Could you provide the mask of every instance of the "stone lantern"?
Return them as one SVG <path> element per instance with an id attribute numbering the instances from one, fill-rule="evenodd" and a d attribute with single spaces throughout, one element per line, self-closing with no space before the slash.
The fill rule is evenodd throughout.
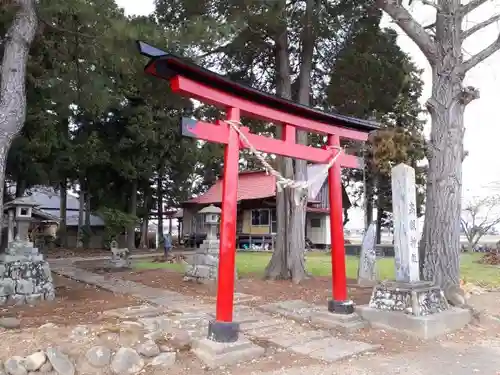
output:
<path id="1" fill-rule="evenodd" d="M 56 297 L 50 267 L 48 263 L 43 256 L 28 238 L 29 229 L 32 219 L 32 210 L 37 204 L 29 197 L 22 197 L 7 203 L 4 208 L 8 213 L 8 245 L 5 253 L 0 255 L 0 305 L 10 305 L 33 304 L 42 300 L 52 300 Z M 14 237 L 14 220 L 16 225 L 16 232 Z"/>
<path id="2" fill-rule="evenodd" d="M 14 240 L 19 241 L 28 241 L 28 234 L 32 219 L 32 212 L 37 203 L 29 197 L 21 197 L 9 202 L 4 206 L 4 210 L 7 210 L 8 214 L 8 244 Z M 14 221 L 16 226 L 15 237 L 14 234 Z"/>
<path id="3" fill-rule="evenodd" d="M 206 229 L 207 234 L 206 238 L 197 250 L 195 255 L 193 256 L 191 264 L 187 267 L 184 280 L 189 281 L 195 281 L 201 283 L 217 280 L 219 257 L 219 249 L 220 243 L 217 237 L 217 228 L 219 224 L 219 219 L 222 212 L 220 208 L 213 205 L 210 205 L 198 211 L 198 213 L 203 221 L 203 224 Z M 236 269 L 235 271 L 235 278 L 236 276 Z"/>
<path id="4" fill-rule="evenodd" d="M 206 240 L 212 241 L 217 240 L 217 226 L 219 225 L 219 221 L 221 213 L 221 208 L 211 205 L 202 209 L 198 212 L 202 217 L 204 225 L 207 231 L 207 236 Z"/>

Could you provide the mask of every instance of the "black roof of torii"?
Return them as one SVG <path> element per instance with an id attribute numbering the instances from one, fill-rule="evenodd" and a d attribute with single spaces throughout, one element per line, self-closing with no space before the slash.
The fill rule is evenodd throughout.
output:
<path id="1" fill-rule="evenodd" d="M 225 77 L 195 64 L 187 60 L 161 50 L 146 43 L 139 41 L 137 43 L 141 54 L 151 59 L 145 69 L 154 64 L 158 76 L 167 80 L 176 75 L 180 75 L 206 85 L 212 88 L 228 92 L 236 96 L 279 110 L 289 112 L 307 119 L 318 121 L 327 124 L 333 124 L 356 130 L 366 132 L 370 132 L 379 128 L 379 124 L 375 122 L 342 115 L 337 113 L 328 113 L 281 98 L 233 81 Z"/>

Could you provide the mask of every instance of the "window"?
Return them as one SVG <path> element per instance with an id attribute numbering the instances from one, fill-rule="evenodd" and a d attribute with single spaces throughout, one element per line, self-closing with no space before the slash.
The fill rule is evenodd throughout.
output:
<path id="1" fill-rule="evenodd" d="M 275 234 L 276 232 L 277 234 L 277 222 L 276 213 L 276 209 L 271 209 L 271 233 Z"/>
<path id="2" fill-rule="evenodd" d="M 321 219 L 319 218 L 311 218 L 310 221 L 311 227 L 314 228 L 321 228 Z"/>
<path id="3" fill-rule="evenodd" d="M 256 210 L 252 210 L 252 226 L 269 226 L 270 222 L 270 218 L 269 211 L 268 209 L 258 209 Z"/>

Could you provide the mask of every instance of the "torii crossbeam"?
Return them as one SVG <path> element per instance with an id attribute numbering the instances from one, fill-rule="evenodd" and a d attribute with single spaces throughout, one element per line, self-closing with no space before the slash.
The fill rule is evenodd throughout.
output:
<path id="1" fill-rule="evenodd" d="M 367 141 L 369 132 L 378 129 L 378 125 L 372 122 L 320 111 L 265 93 L 237 83 L 187 61 L 142 42 L 138 42 L 139 52 L 151 59 L 144 69 L 147 74 L 168 80 L 174 92 L 226 110 L 226 120 L 213 124 L 189 118 L 182 118 L 181 130 L 183 135 L 211 142 L 219 143 L 225 145 L 223 187 L 217 298 L 215 320 L 209 323 L 208 338 L 220 342 L 231 342 L 237 340 L 239 327 L 233 320 L 234 275 L 236 246 L 237 192 L 239 161 L 239 151 L 249 145 L 241 140 L 237 130 L 232 124 L 239 123 L 242 116 L 270 121 L 283 127 L 283 139 L 275 139 L 251 133 L 248 128 L 240 128 L 250 143 L 259 151 L 310 161 L 316 163 L 328 164 L 332 157 L 333 148 L 340 150 L 340 138 L 361 141 Z M 347 297 L 343 221 L 341 178 L 341 167 L 356 168 L 362 167 L 362 160 L 355 156 L 342 153 L 328 171 L 328 181 L 330 209 L 332 279 L 333 298 L 328 304 L 328 310 L 333 313 L 350 314 L 354 312 L 354 305 Z M 329 145 L 323 149 L 296 143 L 296 129 L 327 135 Z"/>

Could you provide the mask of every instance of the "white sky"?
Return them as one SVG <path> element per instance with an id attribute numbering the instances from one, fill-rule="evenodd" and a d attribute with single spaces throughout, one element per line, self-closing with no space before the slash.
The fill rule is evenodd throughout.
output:
<path id="1" fill-rule="evenodd" d="M 500 121 L 496 106 L 500 104 L 500 51 L 470 71 L 466 78 L 466 85 L 473 85 L 480 90 L 481 98 L 471 103 L 468 107 L 465 114 L 465 147 L 469 152 L 469 156 L 464 160 L 463 169 L 464 197 L 468 197 L 489 194 L 487 185 L 500 181 L 500 155 L 495 152 L 500 148 Z M 399 44 L 403 50 L 411 55 L 417 65 L 425 70 L 423 77 L 425 84 L 422 102 L 426 101 L 430 94 L 431 75 L 430 68 L 423 55 L 418 48 L 404 33 L 400 32 Z M 464 45 L 465 59 L 476 53 L 497 38 L 500 32 L 500 23 L 495 23 L 482 31 L 467 39 Z M 500 0 L 491 0 L 469 15 L 466 20 L 464 28 L 468 28 L 496 13 L 500 12 Z M 123 7 L 127 14 L 150 14 L 154 9 L 153 0 L 115 0 L 119 6 Z M 422 5 L 420 1 L 415 1 L 410 10 L 417 20 L 425 25 L 432 24 L 434 11 L 432 7 Z M 387 16 L 382 22 L 384 26 L 390 26 L 400 31 Z"/>

